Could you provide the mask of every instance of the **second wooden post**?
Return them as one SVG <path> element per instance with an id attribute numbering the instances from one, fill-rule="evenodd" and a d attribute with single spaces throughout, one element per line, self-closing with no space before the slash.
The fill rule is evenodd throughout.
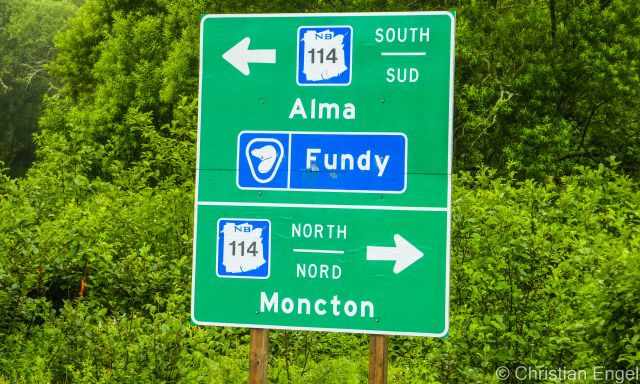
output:
<path id="1" fill-rule="evenodd" d="M 388 336 L 382 335 L 370 335 L 369 373 L 369 384 L 387 384 L 387 364 Z"/>

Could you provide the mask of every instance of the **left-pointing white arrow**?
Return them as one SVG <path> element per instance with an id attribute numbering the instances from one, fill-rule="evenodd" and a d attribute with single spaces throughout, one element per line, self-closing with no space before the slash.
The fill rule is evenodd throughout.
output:
<path id="1" fill-rule="evenodd" d="M 401 236 L 395 233 L 394 237 L 395 247 L 367 246 L 367 260 L 374 261 L 395 261 L 393 272 L 398 274 L 423 257 L 423 253 Z"/>
<path id="2" fill-rule="evenodd" d="M 271 64 L 276 63 L 276 49 L 258 49 L 250 50 L 249 47 L 251 40 L 249 37 L 245 37 L 239 42 L 224 53 L 222 57 L 233 66 L 240 71 L 243 75 L 248 76 L 250 73 L 249 63 L 266 63 Z"/>

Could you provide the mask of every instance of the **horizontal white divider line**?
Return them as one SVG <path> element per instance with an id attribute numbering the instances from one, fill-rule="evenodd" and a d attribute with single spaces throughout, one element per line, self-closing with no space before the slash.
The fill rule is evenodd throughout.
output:
<path id="1" fill-rule="evenodd" d="M 327 254 L 344 254 L 344 251 L 340 250 L 330 250 L 310 249 L 301 249 L 297 248 L 292 250 L 294 251 L 292 252 L 301 253 L 308 253 Z"/>
<path id="2" fill-rule="evenodd" d="M 381 56 L 425 56 L 426 54 L 426 52 L 381 52 Z"/>
<path id="3" fill-rule="evenodd" d="M 246 202 L 235 202 L 205 201 L 199 201 L 196 205 L 213 206 L 228 206 L 251 207 L 299 208 L 322 209 L 342 209 L 365 210 L 378 210 L 401 211 L 421 211 L 444 212 L 449 210 L 445 207 L 429 207 L 407 206 L 395 206 L 373 205 L 350 205 L 328 204 L 314 204 L 292 203 L 268 203 Z"/>

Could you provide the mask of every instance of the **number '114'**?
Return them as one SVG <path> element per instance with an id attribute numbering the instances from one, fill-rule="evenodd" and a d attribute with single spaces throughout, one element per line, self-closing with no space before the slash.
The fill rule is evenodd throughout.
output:
<path id="1" fill-rule="evenodd" d="M 257 257 L 256 243 L 255 241 L 251 242 L 248 247 L 247 246 L 245 250 L 245 241 L 241 241 L 237 242 L 233 241 L 228 244 L 232 246 L 232 256 L 236 257 L 236 252 L 237 250 L 241 251 L 239 256 L 241 257 L 245 256 L 245 252 L 246 250 L 246 254 L 250 254 L 254 257 Z"/>
<path id="2" fill-rule="evenodd" d="M 316 60 L 316 54 L 319 60 L 319 63 L 324 63 L 325 61 L 329 61 L 335 64 L 337 60 L 336 56 L 336 52 L 335 47 L 329 50 L 325 57 L 325 49 L 323 48 L 317 50 L 313 48 L 306 52 L 311 55 L 311 64 L 315 64 Z"/>

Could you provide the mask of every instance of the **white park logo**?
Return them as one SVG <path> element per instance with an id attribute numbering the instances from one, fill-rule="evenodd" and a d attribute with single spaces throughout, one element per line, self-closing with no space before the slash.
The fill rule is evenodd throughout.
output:
<path id="1" fill-rule="evenodd" d="M 245 156 L 254 180 L 259 183 L 268 183 L 274 179 L 281 164 L 284 154 L 284 148 L 281 142 L 275 139 L 269 138 L 254 138 L 247 144 Z M 257 168 L 255 164 L 257 161 Z"/>

